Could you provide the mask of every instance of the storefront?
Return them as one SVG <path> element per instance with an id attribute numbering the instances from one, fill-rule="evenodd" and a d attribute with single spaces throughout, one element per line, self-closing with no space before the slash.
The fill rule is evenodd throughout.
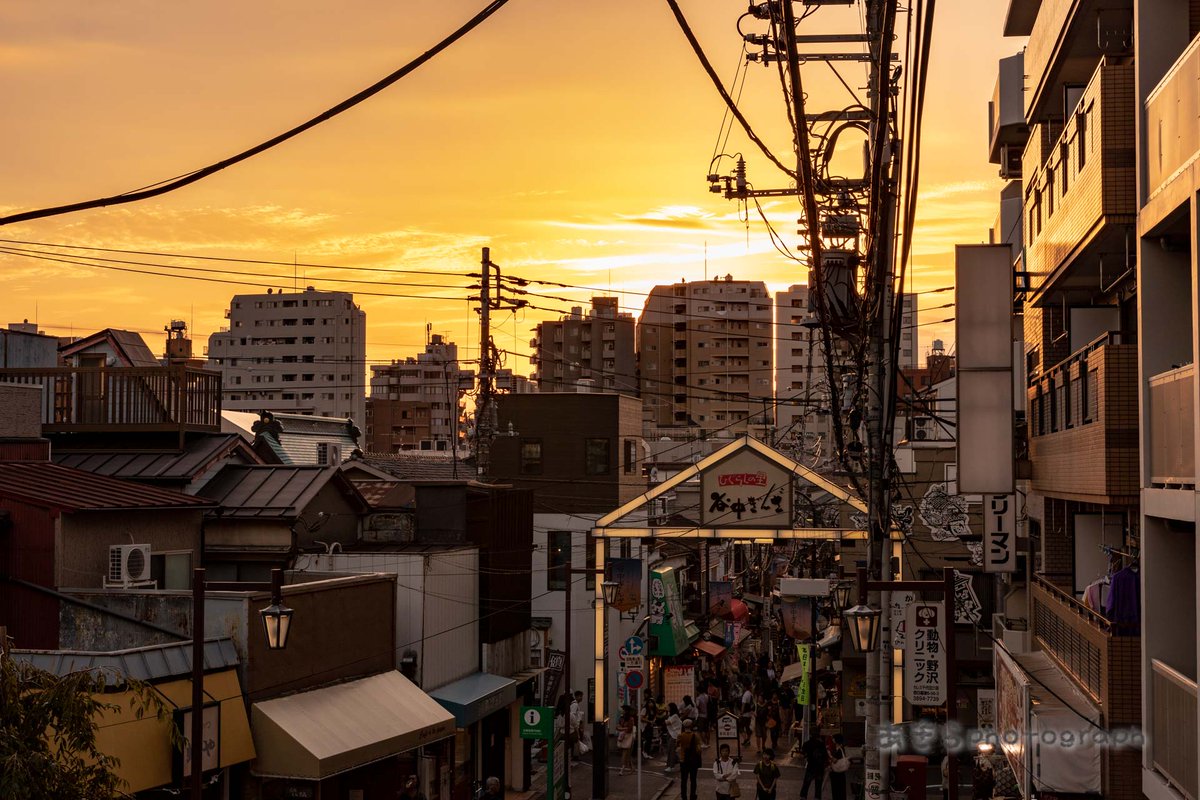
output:
<path id="1" fill-rule="evenodd" d="M 394 671 L 253 704 L 251 719 L 258 756 L 251 771 L 262 780 L 262 796 L 267 800 L 302 798 L 316 800 L 393 797 L 396 788 L 410 775 L 418 775 L 426 797 L 447 800 L 450 757 L 448 743 L 455 734 L 454 716 L 400 673 Z"/>
<path id="2" fill-rule="evenodd" d="M 508 784 L 509 747 L 521 747 L 521 741 L 513 742 L 509 731 L 519 714 L 518 681 L 482 671 L 431 691 L 430 696 L 452 715 L 456 729 L 455 737 L 452 797 L 469 798 L 473 781 L 495 776 L 503 786 Z"/>

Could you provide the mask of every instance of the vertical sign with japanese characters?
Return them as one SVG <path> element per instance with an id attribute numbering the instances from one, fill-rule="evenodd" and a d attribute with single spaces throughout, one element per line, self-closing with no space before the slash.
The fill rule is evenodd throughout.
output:
<path id="1" fill-rule="evenodd" d="M 985 526 L 983 561 L 985 573 L 1010 573 L 1016 570 L 1016 525 L 1015 499 L 1014 495 L 987 495 L 987 510 L 985 514 Z"/>
<path id="2" fill-rule="evenodd" d="M 905 612 L 907 608 L 916 598 L 916 593 L 911 591 L 894 591 L 889 594 L 889 608 L 888 621 L 891 631 L 891 642 L 893 648 L 903 650 L 905 646 Z"/>
<path id="3" fill-rule="evenodd" d="M 811 702 L 810 694 L 811 674 L 811 646 L 804 644 L 797 644 L 797 661 L 802 667 L 797 689 L 797 705 L 809 706 Z"/>
<path id="4" fill-rule="evenodd" d="M 912 602 L 905 612 L 906 634 L 904 680 L 904 694 L 906 699 L 915 706 L 936 706 L 945 703 L 947 694 L 947 664 L 944 644 L 947 632 L 945 604 L 941 602 Z"/>

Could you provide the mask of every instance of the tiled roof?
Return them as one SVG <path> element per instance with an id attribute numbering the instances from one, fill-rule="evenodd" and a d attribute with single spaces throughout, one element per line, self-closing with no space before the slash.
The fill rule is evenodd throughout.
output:
<path id="1" fill-rule="evenodd" d="M 373 509 L 409 507 L 415 503 L 415 490 L 412 484 L 379 480 L 377 481 L 355 481 L 355 486 L 366 501 Z"/>
<path id="2" fill-rule="evenodd" d="M 218 460 L 237 452 L 247 459 L 258 460 L 241 437 L 235 434 L 219 434 L 200 437 L 189 442 L 182 452 L 111 451 L 95 452 L 55 452 L 53 458 L 56 464 L 116 478 L 141 482 L 189 483 Z"/>
<path id="3" fill-rule="evenodd" d="M 16 661 L 23 661 L 50 673 L 62 676 L 77 671 L 97 669 L 102 671 L 108 686 L 120 686 L 123 676 L 148 682 L 191 675 L 192 641 L 179 642 L 111 652 L 12 650 L 11 655 Z M 239 662 L 232 638 L 221 638 L 205 641 L 204 646 L 204 669 L 217 670 L 237 666 Z"/>
<path id="4" fill-rule="evenodd" d="M 474 464 L 469 464 L 460 459 L 456 463 L 453 458 L 442 454 L 437 455 L 427 454 L 421 451 L 404 451 L 397 453 L 366 453 L 363 460 L 368 464 L 399 478 L 413 480 L 472 480 L 477 476 Z"/>
<path id="5" fill-rule="evenodd" d="M 356 492 L 352 483 L 341 474 L 337 467 L 323 467 L 312 465 L 240 465 L 230 464 L 222 468 L 197 494 L 222 505 L 224 518 L 290 518 L 298 515 L 332 479 L 341 482 L 348 493 Z"/>
<path id="6" fill-rule="evenodd" d="M 16 461 L 12 462 L 0 462 L 0 497 L 9 498 L 40 507 L 67 511 L 90 510 L 117 510 L 147 508 L 198 508 L 212 505 L 209 501 L 166 489 L 130 482 L 46 462 Z"/>

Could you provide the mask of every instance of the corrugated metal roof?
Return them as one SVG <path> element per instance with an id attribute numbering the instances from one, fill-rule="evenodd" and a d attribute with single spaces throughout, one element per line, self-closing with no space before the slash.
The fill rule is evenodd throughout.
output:
<path id="1" fill-rule="evenodd" d="M 219 434 L 192 439 L 183 451 L 159 452 L 134 451 L 118 452 L 55 452 L 53 458 L 56 464 L 106 476 L 142 482 L 190 482 L 216 460 L 226 457 L 238 449 L 246 458 L 258 460 L 241 437 L 235 434 Z"/>
<path id="2" fill-rule="evenodd" d="M 350 492 L 354 491 L 353 486 L 341 474 L 337 467 L 281 465 L 230 465 L 225 466 L 199 491 L 199 495 L 219 503 L 224 509 L 224 518 L 263 517 L 296 517 L 329 481 L 335 479 L 343 481 Z"/>
<path id="3" fill-rule="evenodd" d="M 6 497 L 36 506 L 67 511 L 88 510 L 112 510 L 146 508 L 172 508 L 201 507 L 211 505 L 210 501 L 166 489 L 116 479 L 47 462 L 0 462 L 0 497 Z"/>
<path id="4" fill-rule="evenodd" d="M 117 651 L 56 651 L 14 650 L 10 651 L 14 659 L 29 663 L 38 668 L 59 676 L 83 670 L 102 670 L 108 686 L 119 686 L 125 677 L 146 681 L 155 681 L 173 677 L 183 677 L 191 674 L 192 654 L 192 642 L 183 642 Z M 237 666 L 239 662 L 232 638 L 206 640 L 204 644 L 204 670 L 217 670 Z"/>

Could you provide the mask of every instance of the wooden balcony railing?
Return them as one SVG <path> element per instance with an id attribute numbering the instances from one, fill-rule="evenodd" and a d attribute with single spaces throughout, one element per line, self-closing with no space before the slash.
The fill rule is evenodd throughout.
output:
<path id="1" fill-rule="evenodd" d="M 0 382 L 40 386 L 42 390 L 41 422 L 44 433 L 151 432 L 219 432 L 221 425 L 221 373 L 183 366 L 126 368 L 78 368 L 0 369 Z"/>
<path id="2" fill-rule="evenodd" d="M 1153 718 L 1150 742 L 1151 759 L 1154 769 L 1162 775 L 1182 794 L 1190 800 L 1197 800 L 1198 786 L 1197 755 L 1197 683 L 1155 658 L 1152 662 L 1151 686 Z"/>

